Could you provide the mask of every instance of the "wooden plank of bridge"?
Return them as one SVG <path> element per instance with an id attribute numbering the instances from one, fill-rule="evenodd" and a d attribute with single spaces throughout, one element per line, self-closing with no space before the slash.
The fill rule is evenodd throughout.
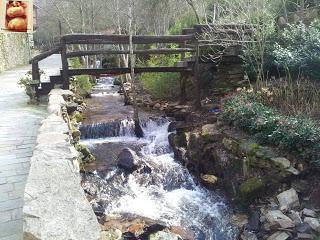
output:
<path id="1" fill-rule="evenodd" d="M 92 35 L 86 34 L 69 34 L 71 35 L 66 35 L 62 37 L 66 44 L 129 44 L 129 35 L 104 35 L 90 34 Z M 160 36 L 145 36 L 141 35 L 139 36 L 133 36 L 133 44 L 143 44 L 166 43 L 182 43 L 186 41 L 194 41 L 194 35 L 182 35 Z"/>
<path id="2" fill-rule="evenodd" d="M 126 74 L 131 72 L 129 68 L 113 68 L 95 69 L 91 69 L 83 68 L 81 69 L 72 69 L 68 70 L 68 76 L 87 75 L 93 75 L 112 74 Z M 135 69 L 135 73 L 154 72 L 187 72 L 192 70 L 184 67 L 138 67 L 136 68 Z"/>
<path id="3" fill-rule="evenodd" d="M 58 46 L 48 51 L 42 53 L 32 58 L 30 61 L 31 65 L 34 62 L 38 62 L 52 55 L 60 52 L 61 50 L 61 46 Z"/>
<path id="4" fill-rule="evenodd" d="M 122 54 L 129 54 L 130 52 L 126 50 L 109 50 L 104 49 L 100 50 L 82 51 L 80 51 L 70 52 L 66 54 L 67 58 L 73 57 L 86 56 L 92 55 L 107 54 L 113 55 Z M 188 52 L 192 52 L 196 51 L 192 48 L 177 48 L 173 49 L 167 48 L 163 48 L 161 49 L 156 49 L 138 50 L 134 50 L 134 54 L 176 54 Z"/>
<path id="5" fill-rule="evenodd" d="M 68 73 L 69 67 L 68 60 L 66 55 L 67 53 L 67 48 L 65 39 L 61 38 L 61 52 L 62 70 L 62 75 L 63 85 L 63 89 L 69 89 L 69 84 L 70 86 L 69 79 L 69 71 Z"/>
<path id="6" fill-rule="evenodd" d="M 194 68 L 194 74 L 196 89 L 196 94 L 195 105 L 196 109 L 201 109 L 201 96 L 200 79 L 200 71 L 199 67 L 200 53 L 200 49 L 198 41 L 197 40 L 195 44 L 196 50 L 196 56 Z"/>

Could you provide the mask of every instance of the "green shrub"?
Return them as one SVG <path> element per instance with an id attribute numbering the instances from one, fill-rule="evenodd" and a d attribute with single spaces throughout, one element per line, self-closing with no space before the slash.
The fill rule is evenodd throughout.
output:
<path id="1" fill-rule="evenodd" d="M 320 61 L 320 20 L 315 20 L 309 27 L 301 23 L 297 25 L 290 25 L 280 34 L 279 39 L 275 45 L 273 53 L 275 59 L 277 64 L 281 67 L 288 67 L 291 72 L 297 75 L 302 73 L 305 76 L 310 78 L 320 80 L 320 67 L 319 69 Z"/>
<path id="2" fill-rule="evenodd" d="M 282 114 L 277 111 L 258 102 L 254 93 L 241 92 L 224 100 L 223 105 L 222 119 L 227 122 L 255 136 L 260 142 L 277 146 L 298 155 L 308 161 L 320 165 L 320 127 L 313 121 L 307 118 L 301 116 L 293 117 L 289 117 Z"/>
<path id="3" fill-rule="evenodd" d="M 72 79 L 71 80 L 71 86 L 74 92 L 82 96 L 87 96 L 91 92 L 93 85 L 91 81 L 90 76 L 84 75 L 80 75 L 82 76 L 77 76 Z"/>
<path id="4" fill-rule="evenodd" d="M 180 73 L 144 73 L 140 75 L 139 79 L 141 82 L 144 89 L 155 98 L 176 98 L 179 93 L 179 89 Z M 141 66 L 155 67 L 160 66 L 174 66 L 180 59 L 180 55 L 172 55 L 168 56 L 161 55 L 157 56 L 152 56 L 147 60 L 138 64 Z"/>

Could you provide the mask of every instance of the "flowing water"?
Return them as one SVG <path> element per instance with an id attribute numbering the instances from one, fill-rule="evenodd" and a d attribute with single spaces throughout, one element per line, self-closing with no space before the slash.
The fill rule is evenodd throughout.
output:
<path id="1" fill-rule="evenodd" d="M 195 235 L 195 239 L 212 240 L 227 240 L 235 239 L 235 230 L 229 223 L 229 209 L 220 195 L 201 186 L 188 170 L 175 160 L 168 141 L 168 128 L 170 121 L 164 117 L 155 119 L 143 119 L 144 138 L 138 140 L 133 133 L 133 122 L 127 119 L 120 121 L 112 121 L 108 123 L 92 124 L 81 128 L 84 138 L 81 143 L 88 145 L 94 154 L 96 149 L 102 146 L 108 150 L 118 152 L 125 147 L 129 147 L 135 150 L 139 156 L 144 167 L 139 170 L 129 174 L 116 166 L 116 160 L 110 160 L 111 154 L 102 155 L 102 161 L 110 162 L 106 168 L 93 170 L 83 175 L 84 189 L 94 198 L 91 202 L 96 213 L 119 217 L 132 216 L 151 219 L 170 226 L 178 226 L 192 231 Z M 109 88 L 110 82 L 105 81 L 98 85 L 99 89 L 104 88 Z M 116 96 L 115 89 L 108 93 Z M 104 94 L 100 92 L 99 97 Z"/>

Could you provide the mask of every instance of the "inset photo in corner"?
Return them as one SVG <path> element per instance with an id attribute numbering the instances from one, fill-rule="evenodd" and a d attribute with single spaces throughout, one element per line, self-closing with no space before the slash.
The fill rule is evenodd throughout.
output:
<path id="1" fill-rule="evenodd" d="M 18 1 L 0 0 L 1 4 L 1 14 L 0 12 L 1 19 L 1 30 L 7 32 L 32 32 L 33 28 L 33 22 L 32 24 L 33 18 L 33 4 L 31 0 Z"/>

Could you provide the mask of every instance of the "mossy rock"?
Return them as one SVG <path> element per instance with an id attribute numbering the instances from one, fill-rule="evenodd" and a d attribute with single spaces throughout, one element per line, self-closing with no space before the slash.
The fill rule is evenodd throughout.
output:
<path id="1" fill-rule="evenodd" d="M 82 154 L 82 156 L 81 161 L 82 159 L 82 164 L 85 164 L 93 162 L 96 160 L 87 146 L 80 144 L 76 144 L 75 147 L 77 150 L 78 151 Z"/>
<path id="2" fill-rule="evenodd" d="M 266 184 L 262 179 L 256 178 L 251 178 L 247 180 L 240 185 L 238 196 L 238 199 L 241 205 L 246 206 L 247 206 L 255 200 L 266 188 Z"/>
<path id="3" fill-rule="evenodd" d="M 239 145 L 239 155 L 246 156 L 255 156 L 257 151 L 258 150 L 260 146 L 257 143 L 249 141 L 241 141 Z"/>
<path id="4" fill-rule="evenodd" d="M 84 119 L 83 115 L 79 112 L 75 112 L 72 116 L 72 120 L 73 119 L 78 123 L 82 122 Z"/>
<path id="5" fill-rule="evenodd" d="M 79 142 L 80 141 L 81 133 L 79 130 L 75 129 L 73 130 L 72 131 L 72 135 L 73 139 L 75 142 Z"/>
<path id="6" fill-rule="evenodd" d="M 230 152 L 236 155 L 238 154 L 239 150 L 239 142 L 236 141 L 236 140 L 229 138 L 225 138 L 222 140 L 223 146 L 224 144 L 225 149 L 229 150 Z"/>

